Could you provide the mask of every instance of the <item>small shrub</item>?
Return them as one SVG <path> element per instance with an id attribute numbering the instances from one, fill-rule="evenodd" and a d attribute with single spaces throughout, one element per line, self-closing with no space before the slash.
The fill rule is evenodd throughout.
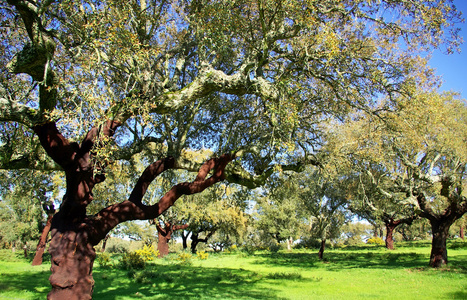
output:
<path id="1" fill-rule="evenodd" d="M 187 252 L 183 252 L 179 253 L 177 258 L 175 258 L 183 263 L 189 263 L 191 262 L 192 254 Z"/>
<path id="2" fill-rule="evenodd" d="M 197 258 L 203 260 L 207 259 L 209 255 L 209 254 L 204 251 L 198 251 L 197 254 Z"/>
<path id="3" fill-rule="evenodd" d="M 384 240 L 379 237 L 372 237 L 367 240 L 367 244 L 384 245 L 385 245 L 385 244 Z"/>
<path id="4" fill-rule="evenodd" d="M 96 260 L 98 263 L 100 267 L 105 268 L 110 268 L 112 265 L 111 261 L 111 257 L 109 253 L 104 252 L 102 253 L 97 254 Z"/>
<path id="5" fill-rule="evenodd" d="M 159 255 L 159 251 L 154 248 L 154 246 L 149 246 L 145 245 L 142 250 L 136 250 L 135 252 L 141 256 L 145 261 L 151 261 L 156 259 Z"/>
<path id="6" fill-rule="evenodd" d="M 229 253 L 235 253 L 239 250 L 238 249 L 237 245 L 233 244 L 235 245 L 230 246 L 226 251 Z"/>
<path id="7" fill-rule="evenodd" d="M 146 262 L 143 257 L 139 254 L 135 252 L 131 251 L 124 254 L 120 260 L 120 264 L 123 269 L 128 269 L 126 270 L 133 269 L 144 269 L 146 265 Z"/>

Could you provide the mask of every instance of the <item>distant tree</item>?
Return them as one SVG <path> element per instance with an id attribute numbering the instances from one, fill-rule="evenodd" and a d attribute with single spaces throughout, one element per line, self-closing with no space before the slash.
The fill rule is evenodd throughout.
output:
<path id="1" fill-rule="evenodd" d="M 46 194 L 48 189 L 53 189 L 53 184 L 50 174 L 42 173 L 38 171 L 34 172 L 33 176 L 27 172 L 23 171 L 8 171 L 1 174 L 2 187 L 0 191 L 0 239 L 4 242 L 10 244 L 13 248 L 25 246 L 27 243 L 36 242 L 39 238 L 46 222 L 46 216 L 42 206 L 49 206 L 49 195 Z"/>
<path id="2" fill-rule="evenodd" d="M 174 232 L 178 230 L 183 230 L 187 228 L 190 224 L 185 224 L 179 225 L 177 221 L 172 221 L 154 220 L 154 223 L 157 229 L 158 235 L 158 246 L 157 246 L 159 253 L 159 257 L 165 257 L 169 252 L 169 242 L 171 239 Z"/>
<path id="3" fill-rule="evenodd" d="M 358 244 L 362 244 L 366 240 L 371 237 L 371 225 L 366 222 L 351 222 L 344 224 L 341 229 L 341 234 L 340 238 L 345 245 L 353 246 Z"/>
<path id="4" fill-rule="evenodd" d="M 345 188 L 345 179 L 341 179 L 324 176 L 318 172 L 305 173 L 305 175 L 299 183 L 301 188 L 299 192 L 299 196 L 305 209 L 305 213 L 310 217 L 310 230 L 313 236 L 320 240 L 320 248 L 318 253 L 319 259 L 323 259 L 326 242 L 327 239 L 336 238 L 341 234 L 341 227 L 346 223 L 350 221 L 350 215 L 346 209 L 348 201 L 348 194 Z"/>
<path id="5" fill-rule="evenodd" d="M 248 219 L 246 217 L 244 213 L 244 206 L 240 199 L 236 199 L 235 193 L 238 191 L 233 186 L 219 185 L 214 188 L 200 194 L 186 197 L 177 204 L 177 214 L 182 217 L 188 225 L 185 230 L 190 233 L 191 244 L 190 246 L 192 253 L 196 253 L 198 243 L 204 243 L 208 244 L 210 240 L 215 234 L 229 236 L 233 241 L 240 240 L 245 232 Z"/>
<path id="6" fill-rule="evenodd" d="M 359 117 L 348 123 L 344 129 L 348 134 L 346 139 L 354 138 L 356 142 L 352 145 L 339 146 L 349 155 L 350 160 L 378 166 L 379 173 L 371 173 L 374 168 L 364 171 L 361 167 L 357 172 L 369 175 L 374 188 L 382 196 L 398 205 L 408 207 L 420 216 L 429 220 L 433 237 L 430 265 L 437 268 L 448 263 L 446 244 L 450 226 L 467 212 L 467 198 L 464 190 L 467 176 L 467 149 L 465 145 L 467 130 L 467 108 L 464 101 L 456 99 L 456 95 L 425 91 L 417 94 L 410 102 L 400 101 L 397 115 L 383 112 L 373 117 Z"/>
<path id="7" fill-rule="evenodd" d="M 364 161 L 362 165 L 354 167 L 361 172 L 356 173 L 352 185 L 357 188 L 349 189 L 351 199 L 349 207 L 352 212 L 362 218 L 367 220 L 376 227 L 380 223 L 384 224 L 386 230 L 385 239 L 386 248 L 390 250 L 394 250 L 394 239 L 393 237 L 395 228 L 403 224 L 411 225 L 414 220 L 418 218 L 417 212 L 414 205 L 402 205 L 405 199 L 401 199 L 400 193 L 392 193 L 380 190 L 382 185 L 378 182 L 382 172 L 376 168 L 372 168 L 372 166 L 368 161 Z M 378 236 L 376 231 L 374 236 Z"/>
<path id="8" fill-rule="evenodd" d="M 51 202 L 41 204 L 47 216 L 46 222 L 44 226 L 36 248 L 36 252 L 33 260 L 32 263 L 33 266 L 40 265 L 42 264 L 43 258 L 43 254 L 45 250 L 48 238 L 52 223 L 52 219 L 55 213 L 55 209 L 54 205 L 52 201 L 49 201 Z"/>
<path id="9" fill-rule="evenodd" d="M 262 238 L 266 243 L 266 247 L 268 243 L 278 244 L 282 242 L 286 242 L 288 250 L 291 250 L 292 242 L 300 236 L 304 223 L 306 217 L 303 213 L 303 204 L 299 198 L 297 178 L 289 174 L 284 174 L 270 179 L 264 190 L 262 197 L 257 198 L 256 213 L 254 217 L 257 230 L 262 233 Z"/>

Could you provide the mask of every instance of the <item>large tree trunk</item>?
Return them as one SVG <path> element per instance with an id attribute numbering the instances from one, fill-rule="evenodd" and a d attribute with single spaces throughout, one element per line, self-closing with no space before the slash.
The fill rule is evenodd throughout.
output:
<path id="1" fill-rule="evenodd" d="M 323 258 L 325 248 L 325 244 L 326 240 L 325 238 L 321 240 L 321 244 L 318 254 L 319 259 L 322 260 Z"/>
<path id="2" fill-rule="evenodd" d="M 92 294 L 94 286 L 94 281 L 92 275 L 92 270 L 93 264 L 96 254 L 93 245 L 89 239 L 89 234 L 86 230 L 86 224 L 77 222 L 71 225 L 67 217 L 62 216 L 59 211 L 54 217 L 51 234 L 52 238 L 50 244 L 49 251 L 51 255 L 51 269 L 52 275 L 48 278 L 53 288 L 48 295 L 48 299 L 60 299 L 73 300 L 92 299 Z"/>
<path id="3" fill-rule="evenodd" d="M 447 248 L 446 244 L 448 236 L 450 226 L 452 225 L 452 221 L 446 220 L 440 219 L 442 220 L 430 220 L 433 235 L 432 240 L 432 246 L 430 258 L 430 266 L 436 268 L 444 266 L 448 263 Z"/>
<path id="4" fill-rule="evenodd" d="M 171 238 L 170 236 L 165 236 L 160 232 L 158 232 L 158 246 L 157 246 L 159 253 L 159 257 L 161 258 L 169 254 L 169 244 L 168 244 Z"/>
<path id="5" fill-rule="evenodd" d="M 32 262 L 32 266 L 34 266 L 41 265 L 43 261 L 43 254 L 45 250 L 48 236 L 51 228 L 52 221 L 53 215 L 49 215 L 45 226 L 43 230 L 38 244 L 36 250 L 35 256 Z"/>

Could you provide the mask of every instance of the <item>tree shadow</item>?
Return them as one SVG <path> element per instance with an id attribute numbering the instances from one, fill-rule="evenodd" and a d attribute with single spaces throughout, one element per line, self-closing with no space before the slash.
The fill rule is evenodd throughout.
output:
<path id="1" fill-rule="evenodd" d="M 50 284 L 48 280 L 50 273 L 49 271 L 36 271 L 32 270 L 31 272 L 23 272 L 14 274 L 10 273 L 6 274 L 0 274 L 1 279 L 0 288 L 0 294 L 5 294 L 23 292 L 28 295 L 28 299 L 45 299 L 50 289 Z M 2 298 L 4 296 L 0 296 L 1 300 Z"/>
<path id="2" fill-rule="evenodd" d="M 181 264 L 172 265 L 150 265 L 145 270 L 131 271 L 111 270 L 117 272 L 109 276 L 105 270 L 99 270 L 93 273 L 96 283 L 94 294 L 94 299 L 117 299 L 123 295 L 127 298 L 174 299 L 284 299 L 277 296 L 275 289 L 263 288 L 256 284 L 264 278 L 255 272 L 242 269 L 213 268 L 199 267 Z"/>
<path id="3" fill-rule="evenodd" d="M 347 269 L 361 268 L 370 269 L 431 269 L 428 265 L 429 259 L 429 255 L 412 252 L 404 252 L 404 253 L 385 251 L 386 252 L 364 251 L 342 251 L 344 250 L 334 251 L 331 250 L 324 253 L 324 259 L 319 261 L 317 253 L 262 253 L 254 255 L 261 258 L 255 261 L 256 264 L 266 264 L 276 266 L 306 268 L 319 267 L 331 271 L 341 271 Z M 467 256 L 459 255 L 451 257 L 446 270 L 463 273 L 467 273 Z"/>

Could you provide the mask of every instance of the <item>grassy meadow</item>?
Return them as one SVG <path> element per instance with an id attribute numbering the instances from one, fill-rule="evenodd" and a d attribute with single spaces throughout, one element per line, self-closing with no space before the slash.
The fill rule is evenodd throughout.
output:
<path id="1" fill-rule="evenodd" d="M 467 299 L 467 242 L 459 242 L 451 243 L 448 253 L 450 263 L 448 267 L 440 269 L 432 269 L 427 267 L 430 250 L 428 242 L 397 244 L 397 250 L 391 251 L 375 246 L 351 247 L 325 250 L 325 261 L 318 260 L 316 250 L 301 249 L 288 252 L 282 250 L 276 253 L 265 251 L 258 251 L 248 254 L 241 251 L 220 254 L 210 253 L 207 259 L 200 259 L 195 256 L 190 258 L 176 253 L 171 254 L 165 258 L 149 262 L 144 270 L 123 270 L 117 265 L 118 257 L 113 258 L 114 266 L 105 268 L 96 263 L 93 271 L 95 282 L 94 299 L 272 299 L 463 299 Z M 0 299 L 45 299 L 48 289 L 49 263 L 37 267 L 31 267 L 29 261 L 16 255 L 7 250 L 0 252 Z"/>

